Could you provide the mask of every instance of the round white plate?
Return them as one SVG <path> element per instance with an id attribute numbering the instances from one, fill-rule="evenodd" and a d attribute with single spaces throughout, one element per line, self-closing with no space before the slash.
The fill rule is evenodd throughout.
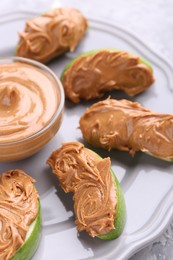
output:
<path id="1" fill-rule="evenodd" d="M 61 145 L 62 142 L 78 140 L 82 142 L 82 136 L 78 126 L 79 119 L 87 107 L 93 103 L 93 101 L 75 105 L 66 101 L 65 113 L 63 123 L 57 135 L 37 154 L 25 160 L 11 163 L 0 163 L 1 172 L 11 169 L 20 168 L 25 171 L 36 179 L 36 185 L 40 194 L 41 200 L 43 223 L 43 230 L 40 245 L 33 259 L 38 260 L 59 259 L 63 260 L 92 259 L 126 259 L 138 250 L 157 237 L 164 229 L 169 222 L 173 213 L 173 164 L 168 162 L 163 161 L 139 152 L 133 158 L 125 152 L 114 151 L 108 152 L 101 150 L 96 150 L 102 157 L 111 156 L 112 166 L 120 182 L 125 195 L 127 211 L 127 222 L 123 233 L 120 238 L 113 241 L 103 241 L 96 238 L 91 238 L 84 232 L 78 234 L 75 227 L 74 220 L 72 194 L 65 194 L 59 186 L 58 182 L 47 165 L 46 161 L 52 151 Z M 63 57 L 59 58 L 48 64 L 59 77 L 64 66 L 73 57 L 75 57 L 85 51 L 101 48 L 113 48 L 127 50 L 135 53 L 143 57 L 149 61 L 153 67 L 156 80 L 155 84 L 145 92 L 130 100 L 138 101 L 144 106 L 159 112 L 168 113 L 173 113 L 173 69 L 168 62 L 150 50 L 147 46 L 134 36 L 120 27 L 106 22 L 95 19 L 89 19 L 89 23 L 90 29 L 86 36 L 73 54 L 68 53 Z M 0 15 L 0 33 L 1 37 L 0 46 L 0 55 L 1 57 L 14 55 L 16 45 L 18 40 L 18 36 L 17 32 L 22 31 L 26 20 L 36 15 L 36 14 L 28 12 L 18 12 L 14 13 L 8 13 Z M 111 96 L 118 99 L 125 98 L 129 98 L 123 93 L 114 91 Z"/>

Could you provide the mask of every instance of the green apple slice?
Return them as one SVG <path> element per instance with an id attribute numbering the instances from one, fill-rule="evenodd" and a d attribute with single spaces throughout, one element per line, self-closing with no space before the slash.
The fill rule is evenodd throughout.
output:
<path id="1" fill-rule="evenodd" d="M 9 259 L 12 260 L 30 260 L 36 251 L 36 250 L 38 246 L 41 234 L 41 214 L 40 201 L 39 203 L 39 207 L 38 214 L 36 218 L 31 224 L 27 233 L 26 236 L 24 243 L 16 252 L 14 256 Z"/>
<path id="2" fill-rule="evenodd" d="M 74 192 L 74 210 L 76 217 L 77 230 L 80 232 L 85 230 L 90 236 L 105 240 L 113 240 L 120 236 L 124 228 L 126 220 L 126 209 L 124 196 L 119 183 L 110 166 L 110 158 L 106 158 L 104 159 L 95 152 L 87 148 L 81 142 L 71 142 L 67 143 L 63 143 L 62 147 L 53 152 L 48 159 L 47 162 L 58 179 L 62 188 L 66 193 L 70 192 Z M 71 158 L 66 161 L 66 166 L 64 169 L 61 162 L 61 160 L 65 158 Z M 109 182 L 106 184 L 111 186 L 102 188 L 102 184 L 104 187 L 104 181 Z M 92 206 L 98 203 L 98 215 L 97 210 Z M 89 212 L 85 215 L 85 207 L 86 207 Z M 88 192 L 87 201 L 86 203 L 85 196 Z M 101 207 L 106 208 L 105 211 L 101 211 Z M 102 194 L 103 200 L 98 194 Z M 104 223 L 100 224 L 102 218 Z M 93 177 L 95 179 L 92 186 Z M 93 172 L 90 168 L 94 168 Z M 104 196 L 104 192 L 106 192 L 106 196 Z M 91 212 L 89 208 L 91 205 Z M 91 216 L 91 223 L 89 219 Z M 97 218 L 99 221 L 97 224 Z M 112 206 L 115 207 L 113 210 Z M 95 190 L 96 187 L 97 193 Z"/>
<path id="3" fill-rule="evenodd" d="M 60 79 L 61 77 L 61 81 L 63 81 L 64 75 L 64 74 L 76 61 L 82 57 L 87 56 L 93 55 L 94 54 L 98 52 L 103 50 L 116 51 L 121 51 L 121 50 L 110 48 L 106 48 L 104 49 L 99 49 L 93 50 L 86 52 L 71 60 L 64 68 L 64 71 L 63 69 Z M 152 67 L 149 63 L 148 61 L 143 58 L 139 57 L 141 63 L 145 64 L 151 71 L 153 71 Z"/>

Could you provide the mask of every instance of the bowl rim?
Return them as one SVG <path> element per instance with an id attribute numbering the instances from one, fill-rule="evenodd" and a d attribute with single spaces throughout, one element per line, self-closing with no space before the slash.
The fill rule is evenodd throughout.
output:
<path id="1" fill-rule="evenodd" d="M 48 72 L 49 75 L 54 79 L 57 84 L 58 91 L 60 95 L 60 101 L 56 110 L 53 116 L 49 122 L 42 128 L 38 131 L 29 136 L 25 137 L 25 138 L 10 142 L 8 142 L 0 143 L 0 147 L 4 146 L 18 144 L 27 141 L 36 137 L 43 133 L 52 125 L 53 125 L 63 110 L 65 102 L 65 95 L 63 86 L 58 76 L 47 66 L 35 60 L 30 59 L 17 56 L 10 56 L 8 57 L 0 57 L 0 63 L 1 65 L 4 60 L 4 64 L 11 63 L 19 61 L 20 62 L 21 61 L 25 63 L 36 67 L 41 70 Z"/>

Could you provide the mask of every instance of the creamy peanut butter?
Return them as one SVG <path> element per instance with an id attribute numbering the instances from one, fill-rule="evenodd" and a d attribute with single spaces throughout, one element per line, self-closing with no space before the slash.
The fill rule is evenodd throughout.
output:
<path id="1" fill-rule="evenodd" d="M 105 148 L 109 150 L 113 148 L 125 151 L 128 151 L 133 155 L 139 150 L 167 160 L 173 159 L 173 115 L 157 113 L 143 107 L 138 103 L 125 100 L 106 99 L 91 106 L 80 119 L 80 128 L 83 134 L 84 139 L 95 146 Z"/>
<path id="2" fill-rule="evenodd" d="M 63 75 L 62 80 L 64 86 L 66 97 L 75 103 L 79 103 L 80 99 L 85 99 L 87 100 L 95 98 L 100 98 L 106 92 L 114 89 L 118 90 L 122 90 L 130 96 L 136 95 L 142 92 L 148 88 L 154 81 L 152 70 L 140 60 L 137 56 L 124 51 L 102 50 L 87 54 L 82 55 L 75 60 L 69 68 L 65 71 Z"/>
<path id="3" fill-rule="evenodd" d="M 86 230 L 92 237 L 103 234 L 107 234 L 110 230 L 114 229 L 114 221 L 116 213 L 117 197 L 116 190 L 110 170 L 110 159 L 108 158 L 102 159 L 93 152 L 85 147 L 80 142 L 73 142 L 69 143 L 64 143 L 62 147 L 53 152 L 47 162 L 51 167 L 53 171 L 59 180 L 61 186 L 65 192 L 74 192 L 74 209 L 76 216 L 76 223 L 78 231 Z"/>
<path id="4" fill-rule="evenodd" d="M 54 81 L 45 73 L 31 65 L 23 63 L 15 62 L 11 62 L 13 63 L 0 64 L 0 143 L 6 143 L 23 139 L 32 135 L 40 130 L 48 124 L 54 115 L 57 109 L 59 102 L 57 92 L 57 87 Z"/>
<path id="5" fill-rule="evenodd" d="M 38 198 L 38 194 L 33 184 L 35 179 L 33 179 L 22 171 L 17 169 L 15 170 L 7 171 L 0 176 L 0 259 L 3 260 L 10 259 L 23 244 L 30 224 L 35 220 L 38 213 L 39 205 Z"/>
<path id="6" fill-rule="evenodd" d="M 58 56 L 69 50 L 72 52 L 76 47 L 84 35 L 86 31 L 87 27 L 87 21 L 80 11 L 73 8 L 64 7 L 51 10 L 47 12 L 42 15 L 27 21 L 25 27 L 24 32 L 19 33 L 20 40 L 16 51 L 16 55 L 37 60 L 41 62 L 46 62 L 57 56 Z"/>

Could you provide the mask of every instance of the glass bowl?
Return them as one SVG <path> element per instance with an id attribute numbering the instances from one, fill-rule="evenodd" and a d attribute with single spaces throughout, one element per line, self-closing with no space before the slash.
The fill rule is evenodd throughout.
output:
<path id="1" fill-rule="evenodd" d="M 63 113 L 64 107 L 64 90 L 62 85 L 58 77 L 46 66 L 36 61 L 24 58 L 18 57 L 9 57 L 5 58 L 0 58 L 0 65 L 5 64 L 18 62 L 19 63 L 26 64 L 31 66 L 42 72 L 48 79 L 51 79 L 51 81 L 55 87 L 54 89 L 57 96 L 57 104 L 58 104 L 56 109 L 53 113 L 53 115 L 49 121 L 39 130 L 26 137 L 20 139 L 9 141 L 2 141 L 2 132 L 0 135 L 0 161 L 11 161 L 23 159 L 32 155 L 41 149 L 44 145 L 48 143 L 57 132 L 62 122 Z M 3 80 L 1 76 L 1 67 L 0 70 L 0 85 Z M 0 124 L 0 128 L 4 127 L 1 120 Z M 0 90 L 1 95 L 1 89 Z M 0 87 L 1 88 L 1 84 Z"/>

